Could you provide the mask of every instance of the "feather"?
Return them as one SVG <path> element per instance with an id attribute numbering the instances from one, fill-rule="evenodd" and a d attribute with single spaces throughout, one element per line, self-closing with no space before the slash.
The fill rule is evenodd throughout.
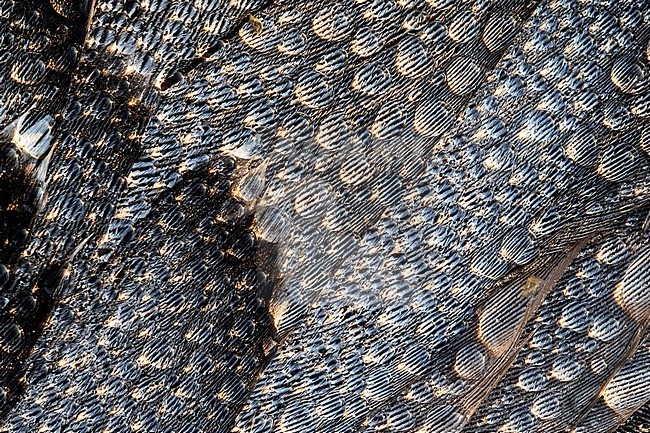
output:
<path id="1" fill-rule="evenodd" d="M 642 430 L 647 404 L 648 255 L 650 202 L 647 99 L 650 93 L 649 6 L 646 0 L 599 1 L 395 0 L 194 0 L 0 0 L 0 132 L 0 431 L 354 433 L 404 432 L 574 432 Z"/>

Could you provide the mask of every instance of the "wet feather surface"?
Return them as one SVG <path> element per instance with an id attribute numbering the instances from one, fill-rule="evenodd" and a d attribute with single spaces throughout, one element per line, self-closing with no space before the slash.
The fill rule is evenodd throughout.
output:
<path id="1" fill-rule="evenodd" d="M 334 1 L 176 0 L 0 1 L 2 97 L 0 180 L 0 431 L 149 432 L 642 432 L 647 431 L 650 372 L 647 326 L 650 320 L 650 110 L 650 4 L 646 1 L 338 0 Z"/>

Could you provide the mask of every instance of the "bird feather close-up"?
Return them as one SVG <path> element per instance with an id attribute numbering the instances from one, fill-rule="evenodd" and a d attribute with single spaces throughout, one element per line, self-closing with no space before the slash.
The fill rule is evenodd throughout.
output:
<path id="1" fill-rule="evenodd" d="M 650 433 L 650 0 L 0 0 L 0 433 Z"/>

